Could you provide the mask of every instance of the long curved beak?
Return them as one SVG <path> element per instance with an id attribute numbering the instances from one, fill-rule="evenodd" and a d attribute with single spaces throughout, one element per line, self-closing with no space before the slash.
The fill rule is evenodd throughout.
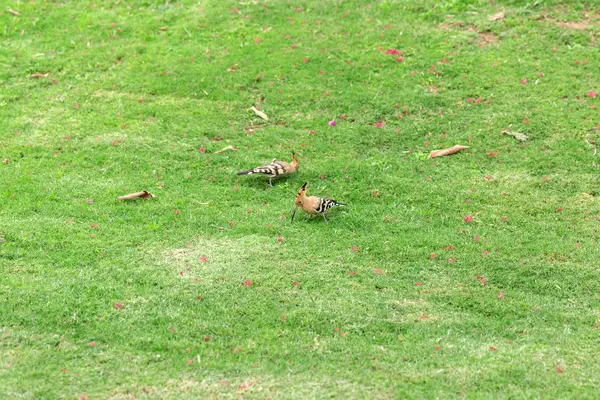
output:
<path id="1" fill-rule="evenodd" d="M 293 210 L 291 218 L 291 222 L 289 223 L 293 223 L 294 217 L 297 210 L 297 208 L 296 206 Z"/>

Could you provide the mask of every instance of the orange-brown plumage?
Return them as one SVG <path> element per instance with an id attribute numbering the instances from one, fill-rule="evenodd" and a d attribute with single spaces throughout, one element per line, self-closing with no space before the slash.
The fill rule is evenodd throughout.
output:
<path id="1" fill-rule="evenodd" d="M 345 204 L 336 201 L 332 199 L 316 197 L 317 196 L 306 196 L 306 192 L 307 182 L 301 188 L 296 197 L 295 202 L 295 206 L 292 215 L 291 222 L 293 222 L 296 210 L 300 208 L 306 213 L 316 215 L 314 214 L 319 214 L 323 216 L 325 223 L 328 223 L 325 213 L 329 209 L 336 206 L 345 206 Z"/>

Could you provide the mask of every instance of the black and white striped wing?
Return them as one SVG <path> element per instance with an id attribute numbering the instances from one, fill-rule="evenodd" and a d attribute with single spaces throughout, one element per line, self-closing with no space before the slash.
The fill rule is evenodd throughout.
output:
<path id="1" fill-rule="evenodd" d="M 259 173 L 267 175 L 271 177 L 273 177 L 281 175 L 285 173 L 285 169 L 284 169 L 283 165 L 280 164 L 276 162 L 273 162 L 273 163 L 255 168 L 251 171 L 254 173 Z"/>
<path id="2" fill-rule="evenodd" d="M 341 203 L 339 203 L 333 199 L 321 198 L 320 197 L 318 206 L 316 210 L 318 213 L 322 214 L 324 213 L 329 209 L 336 206 L 345 206 L 345 204 Z"/>

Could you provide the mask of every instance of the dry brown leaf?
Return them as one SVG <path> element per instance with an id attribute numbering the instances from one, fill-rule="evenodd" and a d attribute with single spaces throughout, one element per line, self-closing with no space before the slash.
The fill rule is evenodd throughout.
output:
<path id="1" fill-rule="evenodd" d="M 432 158 L 444 156 L 453 154 L 465 149 L 469 148 L 469 146 L 458 145 L 454 145 L 454 146 L 444 149 L 431 151 L 428 158 Z"/>
<path id="2" fill-rule="evenodd" d="M 528 136 L 522 133 L 512 131 L 504 130 L 503 132 L 507 135 L 512 136 L 517 140 L 522 142 L 527 140 L 528 138 Z"/>
<path id="3" fill-rule="evenodd" d="M 499 12 L 490 16 L 489 15 L 489 20 L 494 21 L 501 20 L 505 18 L 505 11 L 503 10 Z"/>
<path id="4" fill-rule="evenodd" d="M 167 26 L 164 26 L 159 28 L 161 31 L 165 31 L 169 28 Z"/>
<path id="5" fill-rule="evenodd" d="M 138 198 L 149 199 L 156 197 L 147 191 L 141 191 L 143 192 L 138 192 L 129 194 L 124 196 L 117 197 L 118 200 L 130 200 Z"/>
<path id="6" fill-rule="evenodd" d="M 20 13 L 17 11 L 10 9 L 8 9 L 7 12 L 16 16 L 20 16 Z"/>
<path id="7" fill-rule="evenodd" d="M 266 120 L 268 120 L 269 119 L 267 115 L 263 112 L 257 109 L 253 106 L 250 109 L 258 116 L 263 119 Z"/>
<path id="8" fill-rule="evenodd" d="M 31 78 L 45 78 L 51 75 L 49 74 L 51 73 L 44 73 L 46 74 L 39 73 L 35 73 L 28 76 Z"/>
<path id="9" fill-rule="evenodd" d="M 214 154 L 217 154 L 222 153 L 229 150 L 234 150 L 234 151 L 238 150 L 238 149 L 230 145 L 220 150 L 214 152 Z"/>

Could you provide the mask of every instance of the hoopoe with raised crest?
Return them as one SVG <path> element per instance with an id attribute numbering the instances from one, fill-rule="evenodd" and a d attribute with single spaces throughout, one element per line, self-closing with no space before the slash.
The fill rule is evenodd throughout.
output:
<path id="1" fill-rule="evenodd" d="M 292 153 L 292 162 L 279 161 L 275 158 L 270 164 L 263 165 L 249 170 L 237 173 L 237 175 L 262 174 L 269 176 L 269 186 L 273 187 L 272 186 L 272 179 L 276 177 L 288 175 L 298 171 L 299 165 L 298 161 L 294 153 Z"/>
<path id="2" fill-rule="evenodd" d="M 304 212 L 315 215 L 318 214 L 322 215 L 325 223 L 329 223 L 325 215 L 326 211 L 335 206 L 346 206 L 346 204 L 337 202 L 336 200 L 326 198 L 322 198 L 314 196 L 306 196 L 306 192 L 307 182 L 301 188 L 296 197 L 295 204 L 291 219 L 291 223 L 293 222 L 295 214 L 298 208 L 302 208 Z"/>

